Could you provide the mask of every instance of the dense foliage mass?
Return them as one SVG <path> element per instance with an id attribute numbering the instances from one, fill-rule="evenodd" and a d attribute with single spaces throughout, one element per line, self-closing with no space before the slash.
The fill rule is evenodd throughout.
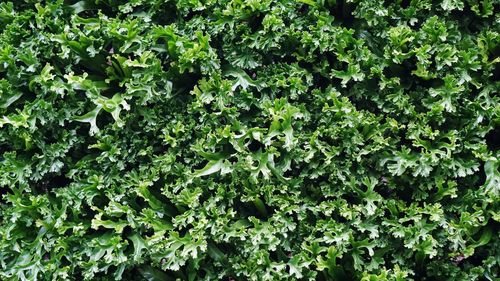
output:
<path id="1" fill-rule="evenodd" d="M 131 0 L 40 1 L 34 0 L 0 2 L 0 226 L 0 280 L 492 280 L 498 280 L 500 264 L 499 211 L 500 198 L 499 105 L 500 20 L 498 0 Z"/>

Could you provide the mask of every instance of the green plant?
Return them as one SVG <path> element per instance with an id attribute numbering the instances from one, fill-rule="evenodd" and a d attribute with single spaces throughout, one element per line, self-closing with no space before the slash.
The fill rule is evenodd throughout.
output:
<path id="1" fill-rule="evenodd" d="M 48 1 L 20 0 L 0 3 L 0 191 L 0 280 L 496 280 L 500 262 L 499 213 L 500 180 L 499 25 L 498 0 L 294 0 L 118 0 Z"/>

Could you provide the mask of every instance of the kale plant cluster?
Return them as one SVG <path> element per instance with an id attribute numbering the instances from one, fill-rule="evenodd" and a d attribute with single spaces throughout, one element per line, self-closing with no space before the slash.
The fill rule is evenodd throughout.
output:
<path id="1" fill-rule="evenodd" d="M 26 0 L 0 1 L 0 280 L 365 280 L 498 280 L 500 264 L 500 94 L 500 25 L 499 0 Z"/>

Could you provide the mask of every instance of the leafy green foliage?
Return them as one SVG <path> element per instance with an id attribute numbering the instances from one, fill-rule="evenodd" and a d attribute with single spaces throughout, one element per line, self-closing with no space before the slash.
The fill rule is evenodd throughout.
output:
<path id="1" fill-rule="evenodd" d="M 500 167 L 499 25 L 498 0 L 389 1 L 367 0 L 172 0 L 118 0 L 44 1 L 22 0 L 0 2 L 0 251 L 0 280 L 497 280 L 500 269 Z"/>

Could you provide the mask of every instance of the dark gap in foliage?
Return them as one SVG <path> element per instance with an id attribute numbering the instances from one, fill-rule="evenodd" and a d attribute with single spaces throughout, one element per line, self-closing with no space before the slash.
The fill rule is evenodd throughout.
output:
<path id="1" fill-rule="evenodd" d="M 88 19 L 89 18 L 94 18 L 98 16 L 98 10 L 94 10 L 96 9 L 92 10 L 88 10 L 82 11 L 79 15 L 80 17 Z"/>
<path id="2" fill-rule="evenodd" d="M 263 54 L 261 54 L 262 56 L 262 63 L 264 66 L 273 65 L 277 63 L 279 63 L 275 61 L 275 58 L 271 52 Z"/>
<path id="3" fill-rule="evenodd" d="M 400 7 L 403 9 L 407 9 L 410 5 L 412 1 L 410 0 L 402 0 L 398 1 L 400 2 Z"/>
<path id="4" fill-rule="evenodd" d="M 343 224 L 349 224 L 350 222 L 350 220 L 349 220 L 343 216 L 336 214 L 334 214 L 331 218 L 333 219 L 334 219 L 335 222 Z M 329 218 L 331 217 L 325 217 L 325 219 L 331 219 Z"/>
<path id="5" fill-rule="evenodd" d="M 378 85 L 375 79 L 368 79 L 362 83 L 362 86 L 357 86 L 361 84 L 355 84 L 353 89 L 355 90 L 350 92 L 348 96 L 347 96 L 352 105 L 356 108 L 357 111 L 365 111 L 369 112 L 373 114 L 382 114 L 381 110 L 374 101 L 374 99 L 378 94 L 378 90 L 374 90 L 374 92 L 368 95 L 358 94 L 364 88 L 373 89 L 377 89 Z"/>
<path id="6" fill-rule="evenodd" d="M 202 269 L 203 270 L 201 270 L 197 273 L 197 277 L 201 278 L 199 279 L 204 279 L 207 274 L 207 271 Z M 186 270 L 187 274 L 188 275 L 189 275 L 189 271 L 191 270 Z M 191 259 L 190 262 L 193 262 Z"/>
<path id="7" fill-rule="evenodd" d="M 11 143 L 6 143 L 0 140 L 0 164 L 4 159 L 3 154 L 6 152 L 10 151 L 14 148 L 13 147 Z"/>
<path id="8" fill-rule="evenodd" d="M 477 267 L 482 266 L 484 262 L 488 257 L 489 253 L 488 254 L 488 250 L 486 247 L 482 246 L 474 249 L 474 254 L 466 259 L 465 261 L 466 262 L 462 264 L 465 265 L 466 263 Z"/>
<path id="9" fill-rule="evenodd" d="M 301 59 L 297 61 L 299 67 L 305 69 L 313 69 L 314 64 L 312 62 Z M 313 75 L 315 74 L 314 72 Z"/>
<path id="10" fill-rule="evenodd" d="M 359 194 L 358 196 L 354 190 L 350 190 L 349 188 L 345 188 L 346 190 L 344 191 L 346 191 L 341 198 L 346 200 L 348 204 L 355 204 L 355 205 L 363 203 L 362 202 L 362 198 L 360 198 Z"/>
<path id="11" fill-rule="evenodd" d="M 121 238 L 128 241 L 128 237 L 132 235 L 134 231 L 134 229 L 129 225 L 128 225 L 124 227 L 122 232 L 120 234 Z M 129 244 L 126 250 L 126 251 L 129 254 L 133 252 L 134 245 L 133 244 L 130 240 L 129 243 Z M 122 218 L 122 219 L 126 219 L 126 215 L 125 214 Z M 118 219 L 120 218 L 115 218 Z M 115 219 L 114 217 L 113 219 Z"/>
<path id="12" fill-rule="evenodd" d="M 215 111 L 217 111 L 212 108 L 213 106 L 213 104 L 211 103 L 204 103 L 203 106 L 204 108 L 207 113 L 211 113 Z"/>
<path id="13" fill-rule="evenodd" d="M 456 9 L 450 12 L 451 16 L 457 24 L 461 32 L 467 33 L 475 35 L 483 29 L 488 26 L 493 26 L 495 12 L 488 17 L 484 17 L 475 13 L 472 9 L 469 1 L 463 1 L 464 8 L 460 10 Z M 499 8 L 497 4 L 494 8 L 495 9 Z"/>
<path id="14" fill-rule="evenodd" d="M 413 255 L 414 263 L 414 268 L 415 274 L 414 276 L 415 280 L 422 280 L 437 281 L 440 279 L 436 280 L 431 277 L 432 278 L 427 278 L 426 266 L 423 264 L 418 262 L 418 260 L 416 256 L 422 252 L 417 252 L 417 254 Z"/>
<path id="15" fill-rule="evenodd" d="M 176 94 L 176 91 L 180 91 L 180 93 L 184 93 L 181 95 L 177 95 L 177 98 L 190 97 L 189 93 L 197 84 L 198 86 L 198 81 L 202 79 L 204 77 L 200 74 L 202 73 L 195 72 L 193 73 L 178 73 L 172 74 L 171 80 L 174 87 L 172 91 Z"/>
<path id="16" fill-rule="evenodd" d="M 287 170 L 283 173 L 283 177 L 288 178 L 293 178 L 297 177 L 300 173 L 300 169 L 296 168 L 298 169 L 291 169 Z M 282 162 L 279 160 L 274 161 L 277 163 L 278 163 Z"/>
<path id="17" fill-rule="evenodd" d="M 126 91 L 126 90 L 125 86 L 121 86 L 119 85 L 121 81 L 118 81 L 114 79 L 107 84 L 108 86 L 108 88 L 100 92 L 101 95 L 108 98 L 111 98 L 116 94 L 122 93 Z"/>
<path id="18" fill-rule="evenodd" d="M 40 134 L 42 139 L 44 140 L 44 144 L 45 146 L 49 146 L 57 143 L 60 141 L 62 136 L 58 133 L 64 132 L 63 131 L 56 127 L 53 129 L 46 125 L 44 125 L 43 128 L 47 130 Z"/>
<path id="19" fill-rule="evenodd" d="M 96 2 L 98 11 L 111 18 L 120 18 L 119 16 L 120 12 L 118 8 L 119 5 L 124 3 L 122 2 L 118 2 L 121 0 L 114 1 L 116 0 L 109 0 L 105 1 L 102 1 Z M 126 15 L 122 15 L 123 19 L 127 16 Z"/>
<path id="20" fill-rule="evenodd" d="M 331 70 L 332 69 L 345 71 L 348 67 L 348 63 L 344 61 L 339 61 L 335 54 L 332 52 L 318 52 L 318 57 L 326 59 Z M 320 74 L 326 75 L 330 75 L 330 73 L 322 73 Z M 315 66 L 316 65 L 313 65 L 313 70 Z"/>
<path id="21" fill-rule="evenodd" d="M 247 148 L 252 152 L 265 151 L 266 149 L 265 145 L 258 141 L 254 139 L 253 138 L 249 144 L 247 144 Z"/>
<path id="22" fill-rule="evenodd" d="M 247 110 L 241 110 L 240 116 L 239 117 L 239 121 L 244 122 L 249 122 L 258 118 L 261 113 L 260 108 L 256 105 L 252 103 L 250 106 L 251 107 Z"/>
<path id="23" fill-rule="evenodd" d="M 486 134 L 485 138 L 487 146 L 490 151 L 496 151 L 500 150 L 500 126 L 496 125 L 491 131 Z"/>
<path id="24" fill-rule="evenodd" d="M 226 155 L 231 155 L 236 153 L 237 152 L 236 150 L 231 143 L 223 143 L 222 146 L 221 152 L 225 154 Z M 228 160 L 232 159 L 235 160 L 235 156 L 233 156 Z"/>
<path id="25" fill-rule="evenodd" d="M 251 17 L 246 20 L 247 22 L 247 24 L 253 34 L 262 28 L 262 23 L 265 16 L 265 14 L 258 12 L 258 13 L 251 16 Z"/>
<path id="26" fill-rule="evenodd" d="M 77 162 L 81 160 L 85 157 L 89 157 L 89 156 L 93 159 L 98 155 L 97 153 L 91 150 L 82 143 L 81 143 L 77 146 L 75 146 L 71 147 L 67 154 L 71 157 L 71 160 L 73 160 L 71 164 L 76 164 Z M 82 135 L 86 135 L 90 134 L 88 132 L 89 128 L 81 126 L 76 128 L 76 133 Z"/>
<path id="27" fill-rule="evenodd" d="M 350 252 L 348 252 L 340 258 L 338 258 L 337 263 L 337 264 L 342 265 L 336 268 L 335 277 L 341 277 L 337 280 L 357 280 L 360 278 L 356 278 L 355 273 L 354 266 L 354 262 L 351 250 Z"/>
<path id="28" fill-rule="evenodd" d="M 304 197 L 305 196 L 311 197 L 311 199 L 316 201 L 318 204 L 324 201 L 326 201 L 326 199 L 323 194 L 321 188 L 321 186 L 328 182 L 328 176 L 326 175 L 322 175 L 318 177 L 313 179 L 305 178 L 300 186 L 301 193 Z"/>
<path id="29" fill-rule="evenodd" d="M 217 54 L 217 56 L 220 60 L 221 65 L 231 65 L 230 61 L 228 61 L 228 60 L 224 54 L 225 50 L 224 35 L 219 33 L 220 34 L 213 35 L 211 36 L 210 41 L 210 45 Z"/>
<path id="30" fill-rule="evenodd" d="M 15 112 L 15 108 L 14 105 L 16 105 L 22 108 L 22 105 L 33 102 L 36 98 L 37 94 L 37 89 L 34 89 L 34 91 L 30 90 L 27 85 L 18 85 L 15 89 L 23 93 L 22 97 L 20 98 L 14 103 L 6 109 L 4 109 L 8 112 L 6 113 Z"/>
<path id="31" fill-rule="evenodd" d="M 302 16 L 306 16 L 309 12 L 310 11 L 309 7 L 310 6 L 306 4 L 302 4 L 298 6 L 301 8 L 298 9 L 298 13 L 302 15 Z M 327 5 L 326 2 L 325 5 Z"/>
<path id="32" fill-rule="evenodd" d="M 84 269 L 80 267 L 76 268 L 71 274 L 73 278 L 75 278 L 75 280 L 84 280 L 83 274 L 82 270 Z"/>
<path id="33" fill-rule="evenodd" d="M 42 179 L 35 182 L 31 184 L 31 186 L 35 192 L 42 194 L 47 193 L 56 188 L 60 188 L 68 186 L 68 185 L 73 181 L 65 176 L 66 175 L 61 174 L 47 173 Z"/>
<path id="34" fill-rule="evenodd" d="M 134 196 L 132 200 L 129 201 L 130 206 L 131 206 L 134 210 L 139 211 L 148 206 L 148 204 L 143 197 L 139 196 Z"/>
<path id="35" fill-rule="evenodd" d="M 46 262 L 50 260 L 50 253 L 44 252 L 46 253 L 42 255 L 42 262 Z"/>
<path id="36" fill-rule="evenodd" d="M 152 6 L 151 10 L 153 14 L 152 18 L 152 22 L 156 23 L 161 26 L 165 26 L 169 25 L 173 23 L 179 18 L 177 9 L 175 5 L 175 2 L 166 1 L 162 1 L 160 5 L 158 7 Z"/>
<path id="37" fill-rule="evenodd" d="M 391 64 L 384 68 L 382 72 L 382 73 L 385 77 L 389 78 L 400 77 L 398 78 L 407 80 L 408 79 L 412 77 L 403 77 L 411 75 L 411 71 L 400 65 L 395 64 L 391 63 Z"/>
<path id="38" fill-rule="evenodd" d="M 153 227 L 144 227 L 144 229 L 141 229 L 140 236 L 144 238 L 146 237 L 150 237 L 154 235 L 155 233 L 155 231 Z"/>
<path id="39" fill-rule="evenodd" d="M 148 279 L 146 279 L 138 269 L 139 266 L 134 266 L 131 268 L 126 268 L 123 273 L 122 278 L 122 280 L 126 280 L 143 281 L 148 281 Z M 129 248 L 132 242 L 129 241 Z"/>
<path id="40" fill-rule="evenodd" d="M 381 176 L 379 179 L 380 183 L 376 191 L 384 198 L 388 198 L 392 197 L 392 193 L 393 191 L 388 184 L 389 178 L 389 176 Z"/>
<path id="41" fill-rule="evenodd" d="M 205 161 L 199 162 L 197 163 L 192 165 L 192 168 L 195 170 L 199 170 L 205 167 L 208 162 L 209 161 L 203 160 Z M 200 159 L 202 159 L 201 157 Z"/>
<path id="42" fill-rule="evenodd" d="M 456 9 L 450 12 L 450 15 L 457 21 L 454 21 L 458 24 L 458 28 L 462 31 L 466 31 L 468 33 L 473 33 L 478 31 L 479 30 L 476 24 L 477 24 L 477 19 L 474 12 L 471 11 L 471 8 L 467 1 L 463 1 L 464 6 L 465 7 L 461 10 Z"/>
<path id="43" fill-rule="evenodd" d="M 399 138 L 399 145 L 396 149 L 400 150 L 399 149 L 404 147 L 411 148 L 413 147 L 413 142 L 411 139 L 407 138 L 407 131 L 403 130 L 399 130 L 397 133 L 397 135 Z"/>
<path id="44" fill-rule="evenodd" d="M 110 200 L 108 197 L 103 194 L 99 194 L 95 196 L 92 201 L 93 205 L 99 208 L 99 209 L 103 209 L 109 204 Z M 90 209 L 91 210 L 89 213 L 89 214 L 94 213 L 94 211 Z"/>
<path id="45" fill-rule="evenodd" d="M 394 181 L 393 180 L 394 186 L 393 193 L 394 197 L 398 198 L 407 203 L 409 203 L 413 201 L 412 199 L 413 193 L 412 189 L 406 181 L 407 181 L 406 176 L 402 175 L 404 176 L 393 177 Z"/>
<path id="46" fill-rule="evenodd" d="M 59 261 L 61 264 L 61 266 L 67 266 L 71 265 L 71 261 L 69 260 L 68 259 L 66 255 L 61 255 Z"/>
<path id="47" fill-rule="evenodd" d="M 347 2 L 346 0 L 337 0 L 339 1 L 335 1 L 335 5 L 334 6 L 329 8 L 329 11 L 331 15 L 335 17 L 335 21 L 338 21 L 342 24 L 340 25 L 347 28 L 352 27 L 356 19 L 353 15 L 352 13 L 354 9 L 352 4 Z"/>
<path id="48" fill-rule="evenodd" d="M 162 155 L 168 152 L 169 150 L 169 146 L 164 143 L 155 143 L 153 146 L 153 150 L 152 148 L 153 155 L 157 156 L 158 155 Z"/>
<path id="49" fill-rule="evenodd" d="M 202 15 L 202 12 L 190 10 L 189 12 L 188 10 L 188 13 L 183 15 L 182 18 L 182 22 L 187 22 L 191 21 L 194 17 L 201 15 Z"/>
<path id="50" fill-rule="evenodd" d="M 291 65 L 295 63 L 297 63 L 297 59 L 295 55 L 290 54 L 286 54 L 284 55 L 275 55 L 277 56 L 273 59 L 276 61 L 280 61 L 285 64 Z M 291 54 L 294 50 L 294 46 L 289 46 Z"/>
<path id="51" fill-rule="evenodd" d="M 399 72 L 398 77 L 401 77 L 401 86 L 402 86 L 406 89 L 410 89 L 413 85 L 413 80 L 419 81 L 423 79 L 420 79 L 416 78 L 416 76 L 412 74 L 413 71 L 417 69 L 417 57 L 413 56 L 403 62 L 402 67 L 403 68 L 399 69 L 400 73 Z"/>
<path id="52" fill-rule="evenodd" d="M 321 92 L 324 92 L 329 88 L 333 86 L 334 86 L 333 81 L 329 78 L 317 73 L 313 73 L 313 81 L 316 88 L 320 89 Z"/>
<path id="53" fill-rule="evenodd" d="M 178 231 L 179 233 L 179 237 L 183 237 L 187 235 L 190 227 L 193 225 L 189 223 L 187 227 L 184 227 Z M 185 212 L 186 210 L 180 212 L 181 214 Z"/>
<path id="54" fill-rule="evenodd" d="M 97 213 L 95 209 L 94 211 L 87 203 L 83 203 L 82 205 L 76 214 L 79 214 L 76 216 L 77 220 L 86 221 L 90 221 L 94 218 Z"/>
<path id="55" fill-rule="evenodd" d="M 340 92 L 342 96 L 346 96 L 349 91 L 350 88 L 352 87 L 353 81 L 349 81 L 345 86 L 341 84 L 342 80 L 342 79 L 335 77 L 331 77 L 330 80 L 331 80 L 331 84 L 334 88 Z"/>
<path id="56" fill-rule="evenodd" d="M 486 174 L 484 168 L 485 162 L 483 161 L 479 161 L 479 169 L 476 173 L 477 177 L 478 177 L 476 182 L 477 186 L 482 186 L 485 184 L 486 180 Z"/>
<path id="57" fill-rule="evenodd" d="M 269 255 L 269 260 L 272 262 L 278 262 L 283 259 L 280 258 L 280 252 L 279 254 L 280 249 L 278 249 L 274 251 L 268 251 Z"/>
<path id="58" fill-rule="evenodd" d="M 108 126 L 111 126 L 116 123 L 111 114 L 103 110 L 101 110 L 97 116 L 96 120 L 96 124 L 99 129 L 100 127 L 100 130 L 104 130 L 108 129 Z M 85 125 L 89 126 L 87 123 Z"/>

